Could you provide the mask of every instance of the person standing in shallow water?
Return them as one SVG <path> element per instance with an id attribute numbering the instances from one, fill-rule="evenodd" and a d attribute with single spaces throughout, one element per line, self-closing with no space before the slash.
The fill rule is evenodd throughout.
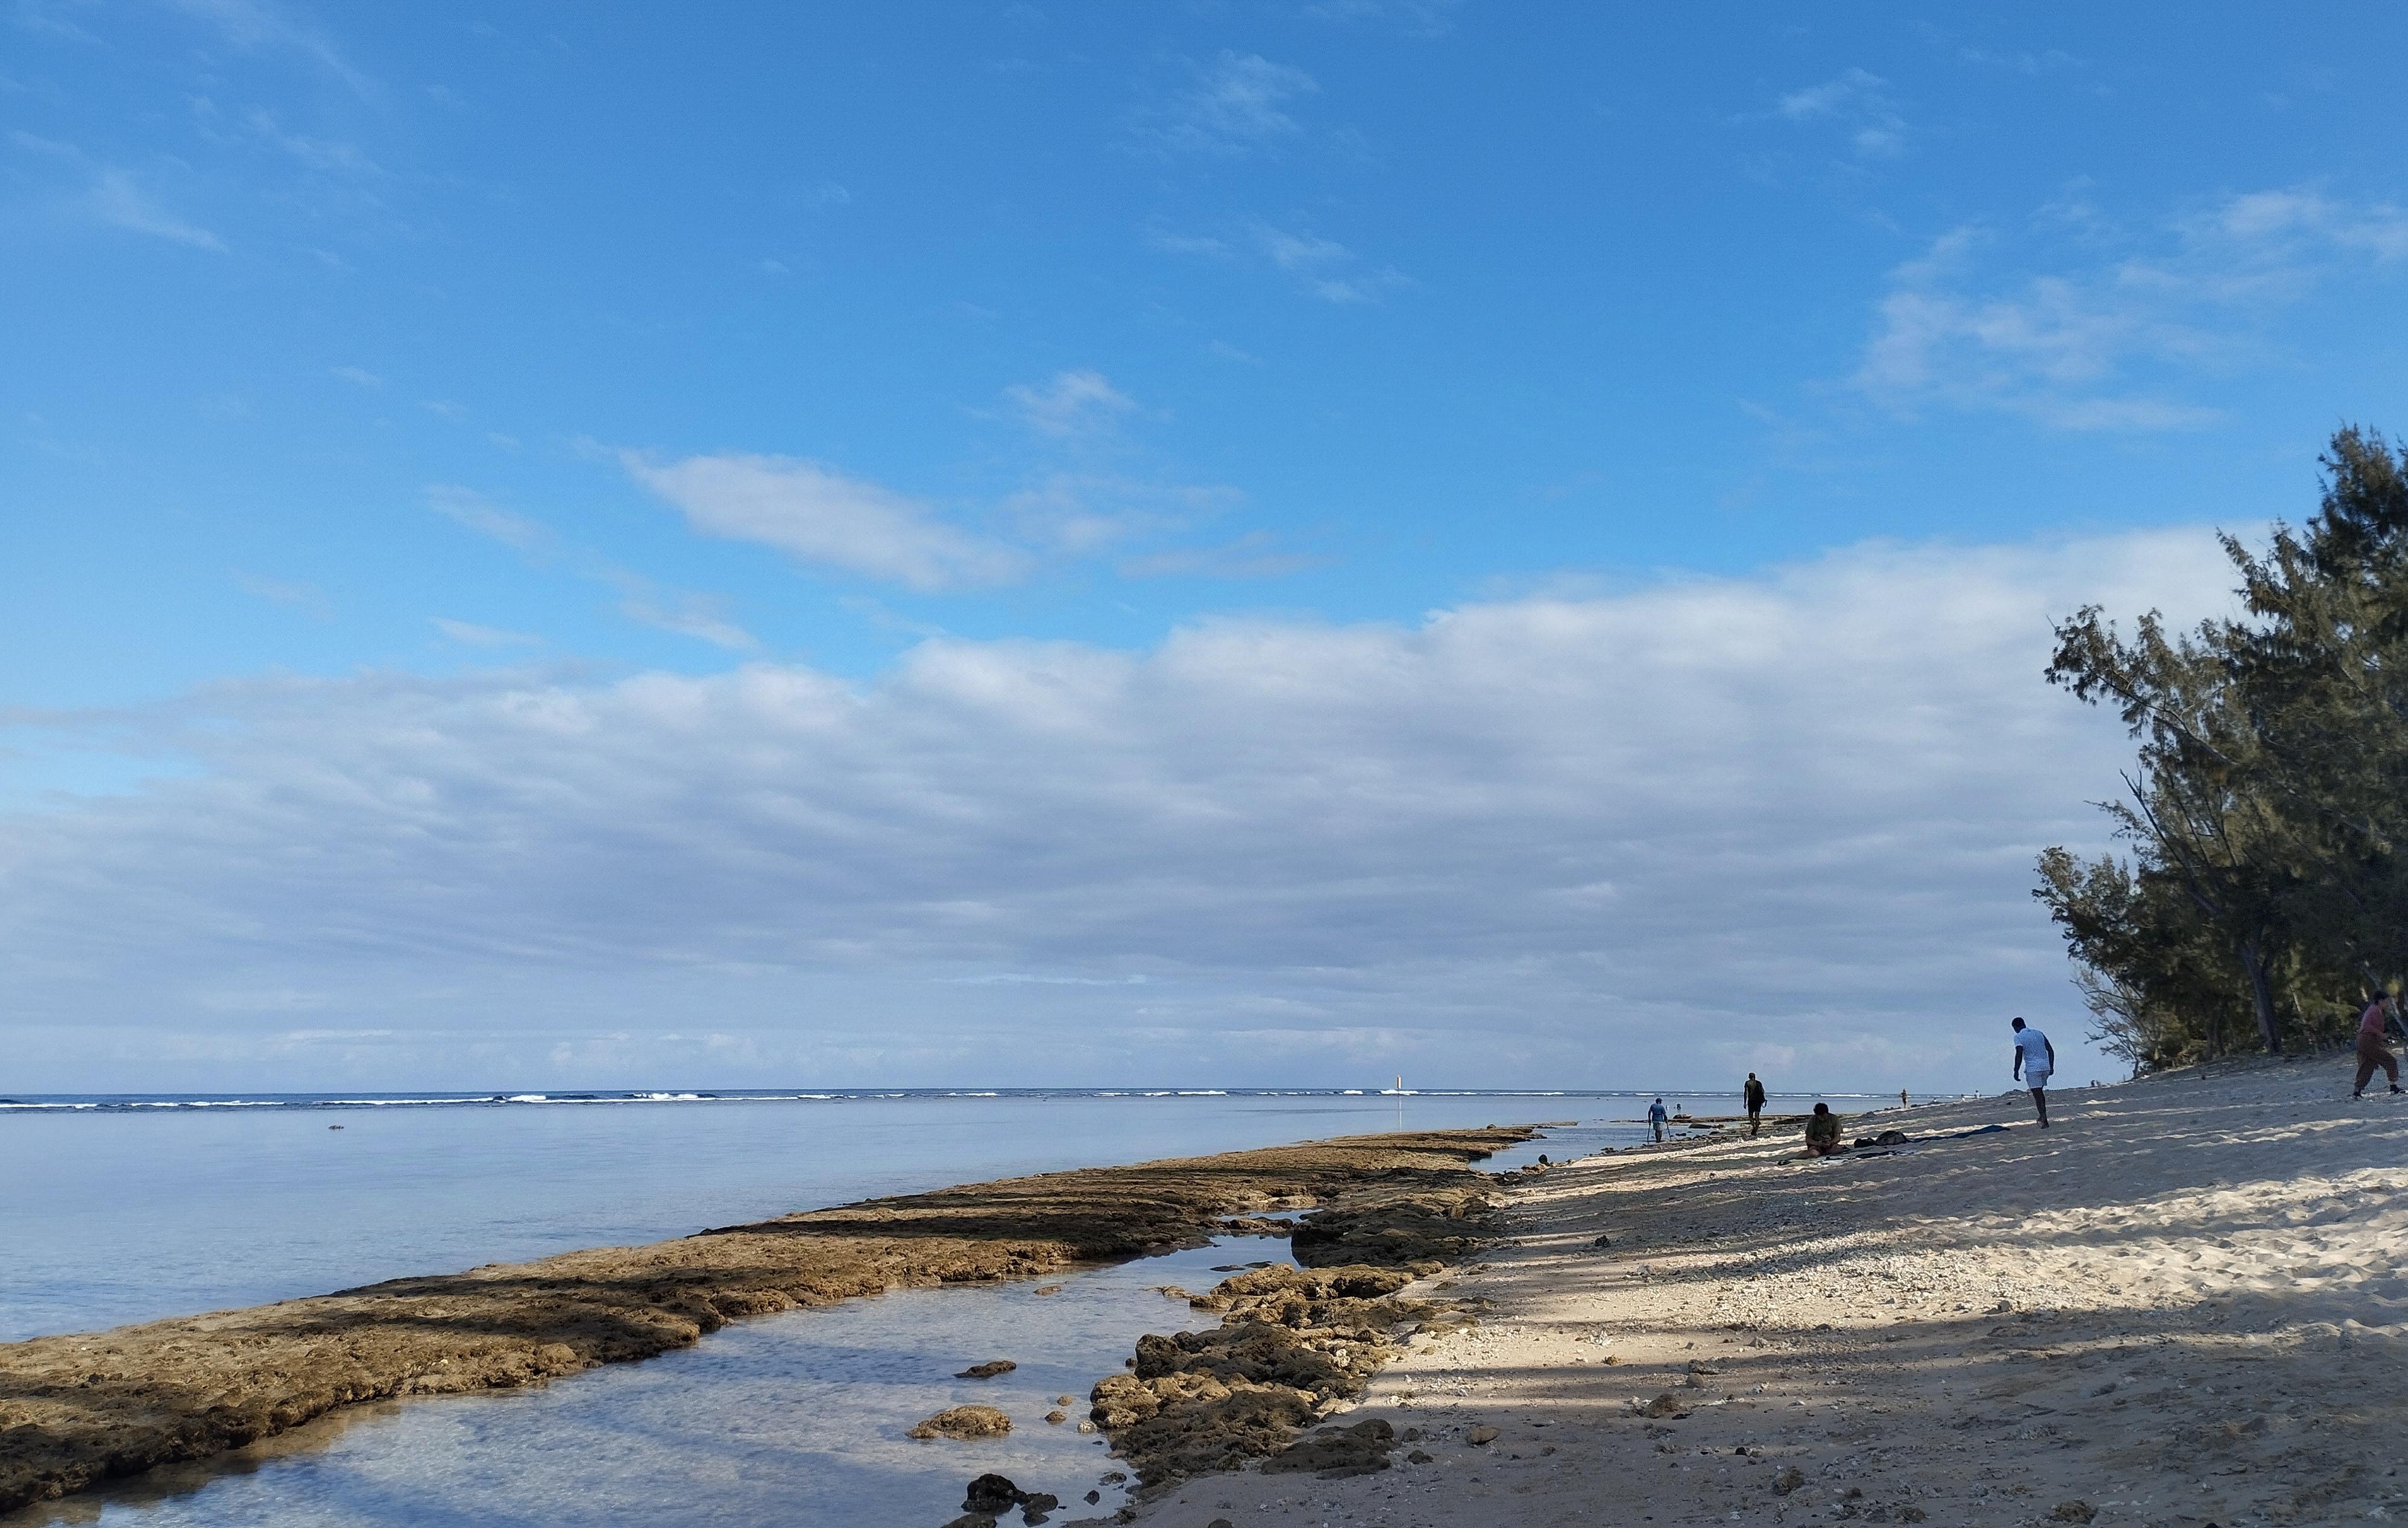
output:
<path id="1" fill-rule="evenodd" d="M 2054 1048 L 2042 1032 L 2028 1026 L 2025 1020 L 2019 1016 L 2012 1020 L 2012 1028 L 2015 1032 L 2014 1073 L 2029 1091 L 2036 1107 L 2040 1127 L 2049 1128 L 2045 1092 L 2046 1084 L 2054 1070 Z"/>
<path id="2" fill-rule="evenodd" d="M 1761 1114 L 1767 1101 L 1767 1091 L 1755 1073 L 1750 1072 L 1742 1088 L 1742 1099 L 1749 1121 L 1749 1138 L 1755 1138 L 1759 1131 Z"/>
<path id="3" fill-rule="evenodd" d="M 1647 1118 L 1653 1131 L 1655 1140 L 1660 1143 L 1665 1139 L 1666 1130 L 1669 1116 L 1663 1100 L 1658 1096 L 1650 1107 Z"/>
<path id="4" fill-rule="evenodd" d="M 2378 990 L 2362 1014 L 2357 1036 L 2358 1064 L 2352 1097 L 2358 1098 L 2378 1066 L 2386 1074 L 2390 1093 L 2400 1093 L 2398 1063 L 2386 1043 L 2386 1005 L 2387 992 Z"/>

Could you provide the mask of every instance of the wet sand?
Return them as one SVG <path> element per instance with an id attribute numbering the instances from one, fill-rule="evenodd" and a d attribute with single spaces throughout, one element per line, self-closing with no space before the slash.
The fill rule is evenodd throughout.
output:
<path id="1" fill-rule="evenodd" d="M 1525 1128 L 1384 1135 L 978 1184 L 779 1218 L 642 1247 L 601 1249 L 435 1277 L 395 1280 L 324 1296 L 0 1347 L 0 1511 L 72 1492 L 103 1479 L 238 1448 L 347 1406 L 391 1397 L 505 1389 L 683 1347 L 731 1321 L 916 1285 L 1010 1278 L 1200 1244 L 1263 1210 L 1422 1192 L 1458 1197 L 1487 1179 L 1467 1164 L 1533 1134 Z M 1328 1254 L 1349 1251 L 1336 1232 Z"/>
<path id="2" fill-rule="evenodd" d="M 1337 1528 L 1831 1521 L 2028 1524 L 2321 1523 L 2408 1517 L 2408 1468 L 2399 1461 L 2408 1390 L 2408 1098 L 2349 1099 L 2347 1058 L 2243 1064 L 2053 1095 L 2053 1130 L 2035 1129 L 2026 1094 L 1851 1116 L 1850 1137 L 1897 1127 L 1915 1139 L 1895 1153 L 1797 1162 L 1797 1134 L 1749 1142 L 1737 1134 L 1601 1154 L 1511 1186 L 1501 1241 L 1471 1267 L 1415 1288 L 1489 1301 L 1478 1329 L 1428 1333 L 1380 1373 L 1344 1423 L 1385 1422 L 1398 1437 L 1389 1469 L 1337 1479 L 1250 1470 L 1186 1479 L 1140 1510 L 1153 1528 L 1316 1523 Z"/>

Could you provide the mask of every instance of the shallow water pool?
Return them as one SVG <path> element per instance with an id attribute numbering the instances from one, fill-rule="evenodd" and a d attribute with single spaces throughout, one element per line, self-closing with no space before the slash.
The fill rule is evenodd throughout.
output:
<path id="1" fill-rule="evenodd" d="M 1122 1367 L 1140 1335 L 1207 1326 L 1216 1320 L 1156 1291 L 1163 1284 L 1207 1290 L 1233 1264 L 1288 1261 L 1283 1241 L 1226 1237 L 1213 1246 L 1037 1281 L 910 1291 L 730 1325 L 693 1348 L 638 1364 L 605 1366 L 539 1389 L 477 1396 L 420 1398 L 351 1409 L 260 1446 L 28 1511 L 15 1524 L 99 1524 L 113 1528 L 278 1524 L 386 1528 L 407 1525 L 790 1525 L 795 1528 L 933 1528 L 959 1514 L 966 1482 L 988 1470 L 1063 1499 L 1056 1523 L 1110 1514 L 1124 1497 L 1101 1478 L 1117 1467 L 1099 1437 L 1076 1433 L 1093 1383 Z M 942 1407 L 974 1401 L 1002 1407 L 1014 1421 L 1008 1437 L 980 1442 L 913 1442 L 906 1429 Z M 985 1381 L 952 1378 L 955 1371 L 996 1357 L 1016 1361 L 1014 1372 Z M 1068 1394 L 1069 1421 L 1050 1425 L 1041 1419 Z"/>

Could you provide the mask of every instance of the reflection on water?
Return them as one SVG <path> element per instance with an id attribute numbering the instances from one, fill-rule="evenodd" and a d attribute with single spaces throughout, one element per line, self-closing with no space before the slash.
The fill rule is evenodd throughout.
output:
<path id="1" fill-rule="evenodd" d="M 1055 1523 L 1110 1514 L 1123 1500 L 1100 1477 L 1115 1468 L 1100 1438 L 1075 1432 L 1094 1382 L 1121 1367 L 1140 1334 L 1206 1326 L 1215 1320 L 1155 1291 L 1167 1283 L 1201 1291 L 1226 1276 L 1214 1266 L 1287 1258 L 1282 1241 L 1231 1237 L 1213 1246 L 1039 1281 L 913 1291 L 736 1324 L 679 1353 L 592 1371 L 544 1388 L 485 1396 L 424 1398 L 353 1409 L 258 1447 L 28 1512 L 19 1522 L 155 1528 L 266 1524 L 393 1528 L 402 1525 L 791 1525 L 795 1528 L 931 1528 L 958 1515 L 966 1482 L 990 1469 L 1064 1501 Z M 975 1402 L 1002 1407 L 1014 1421 L 1008 1437 L 980 1442 L 912 1442 L 905 1430 L 943 1407 Z M 968 1365 L 998 1357 L 1017 1362 L 1014 1372 L 982 1382 L 950 1378 Z M 1062 1425 L 1041 1420 L 1065 1393 L 1075 1398 Z"/>

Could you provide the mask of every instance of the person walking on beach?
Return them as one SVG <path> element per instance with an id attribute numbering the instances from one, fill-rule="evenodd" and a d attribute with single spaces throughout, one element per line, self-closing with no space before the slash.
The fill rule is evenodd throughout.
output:
<path id="1" fill-rule="evenodd" d="M 2358 1098 L 2378 1066 L 2386 1074 L 2391 1094 L 2403 1092 L 2399 1084 L 2399 1065 L 2386 1040 L 2387 992 L 2379 988 L 2362 1014 L 2357 1035 L 2357 1053 L 2358 1064 L 2352 1097 Z"/>
<path id="2" fill-rule="evenodd" d="M 1767 1101 L 1767 1091 L 1755 1073 L 1750 1072 L 1742 1090 L 1742 1099 L 1749 1121 L 1748 1136 L 1755 1139 L 1760 1127 L 1760 1117 Z"/>
<path id="3" fill-rule="evenodd" d="M 2044 1088 L 2054 1069 L 2054 1048 L 2042 1032 L 2028 1026 L 2025 1020 L 2019 1016 L 2012 1020 L 2012 1028 L 2015 1031 L 2014 1074 L 2029 1091 L 2036 1107 L 2041 1128 L 2049 1128 Z"/>
<path id="4" fill-rule="evenodd" d="M 1842 1142 L 1842 1118 L 1829 1110 L 1827 1103 L 1817 1102 L 1805 1128 L 1805 1148 L 1810 1156 L 1824 1157 L 1838 1154 L 1847 1149 Z"/>
<path id="5" fill-rule="evenodd" d="M 1669 1116 L 1663 1100 L 1658 1096 L 1650 1107 L 1647 1117 L 1656 1142 L 1662 1142 L 1665 1138 Z"/>

